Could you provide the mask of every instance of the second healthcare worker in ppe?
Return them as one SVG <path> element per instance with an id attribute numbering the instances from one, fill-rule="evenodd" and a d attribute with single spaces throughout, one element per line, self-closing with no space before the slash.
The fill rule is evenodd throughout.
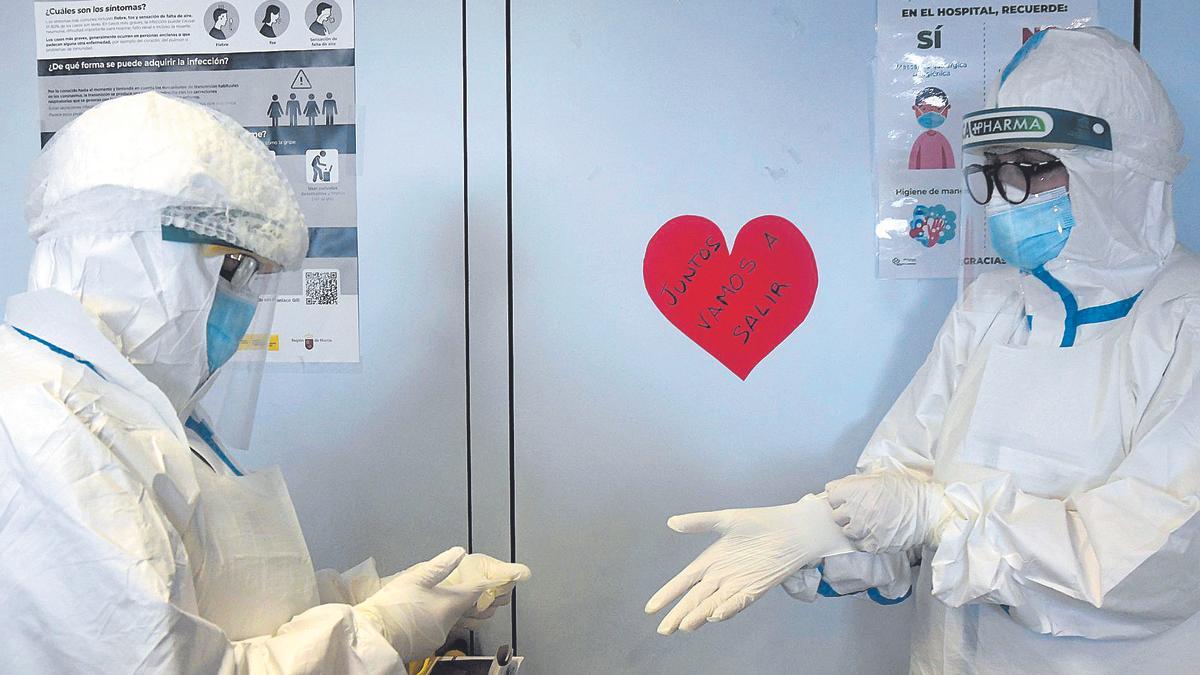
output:
<path id="1" fill-rule="evenodd" d="M 878 599 L 902 598 L 912 584 L 916 605 L 911 664 L 912 672 L 1068 672 L 1075 673 L 1182 672 L 1200 663 L 1200 320 L 1200 259 L 1176 244 L 1171 182 L 1182 168 L 1182 126 L 1161 85 L 1134 47 L 1101 29 L 1048 30 L 1033 37 L 1005 69 L 991 108 L 965 116 L 965 148 L 983 163 L 967 169 L 972 196 L 985 204 L 992 240 L 1011 265 L 972 282 L 946 320 L 924 365 L 875 431 L 858 461 L 858 473 L 826 486 L 835 521 L 862 552 L 826 557 L 822 566 L 800 569 L 783 584 L 791 594 L 806 598 L 869 590 Z M 780 559 L 793 544 L 775 527 L 776 544 L 758 536 L 771 555 L 743 556 L 747 560 Z M 805 527 L 793 522 L 788 530 L 803 535 Z"/>
<path id="2" fill-rule="evenodd" d="M 529 570 L 455 548 L 392 577 L 380 579 L 371 560 L 346 573 L 315 572 L 279 469 L 241 475 L 198 406 L 253 331 L 254 322 L 270 318 L 270 291 L 279 271 L 297 268 L 307 249 L 307 231 L 293 194 L 265 146 L 227 117 L 188 102 L 149 93 L 102 102 L 57 133 L 34 167 L 26 213 L 36 244 L 27 293 L 10 298 L 0 336 L 0 632 L 0 671 L 27 673 L 391 673 L 438 648 L 456 623 L 484 617 Z M 256 388 L 251 388 L 240 412 L 253 413 Z"/>

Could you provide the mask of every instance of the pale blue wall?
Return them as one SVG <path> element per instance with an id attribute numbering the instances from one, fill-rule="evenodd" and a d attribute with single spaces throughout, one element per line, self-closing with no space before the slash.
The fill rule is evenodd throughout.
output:
<path id="1" fill-rule="evenodd" d="M 513 14 L 514 221 L 516 262 L 518 551 L 541 575 L 521 596 L 518 608 L 520 647 L 540 659 L 536 672 L 622 672 L 685 673 L 894 672 L 906 664 L 910 604 L 881 609 L 855 599 L 804 605 L 775 590 L 730 623 L 664 639 L 653 632 L 661 618 L 641 614 L 648 597 L 710 543 L 710 537 L 676 535 L 664 526 L 672 513 L 791 502 L 849 471 L 864 439 L 921 360 L 957 290 L 953 281 L 879 282 L 875 273 L 869 122 L 874 3 L 596 2 L 523 4 Z M 820 269 L 820 290 L 808 320 L 742 383 L 668 324 L 647 298 L 640 269 L 647 240 L 664 221 L 681 213 L 699 213 L 721 225 L 730 243 L 744 222 L 765 213 L 792 219 L 811 241 Z"/>
<path id="2" fill-rule="evenodd" d="M 883 609 L 852 600 L 801 605 L 775 592 L 732 623 L 665 641 L 640 609 L 650 593 L 703 546 L 664 529 L 670 512 L 790 500 L 847 471 L 870 430 L 916 368 L 955 293 L 954 282 L 884 282 L 874 279 L 868 132 L 874 3 L 602 1 L 515 2 L 512 16 L 517 546 L 536 576 L 519 598 L 520 651 L 531 654 L 531 673 L 612 672 L 902 672 L 906 665 L 908 605 Z M 461 15 L 458 2 L 360 0 L 358 98 L 363 113 L 361 199 L 363 367 L 267 374 L 252 465 L 282 463 L 317 563 L 345 567 L 373 553 L 390 569 L 466 539 L 464 355 Z M 647 238 L 664 219 L 685 212 L 703 213 L 732 233 L 747 219 L 764 212 L 791 216 L 813 241 L 823 285 L 811 318 L 744 384 L 713 366 L 655 313 L 641 288 L 640 261 Z M 471 264 L 476 543 L 491 553 L 508 553 L 504 130 L 502 2 L 470 0 Z M 0 177 L 0 296 L 22 290 L 29 251 L 20 212 L 25 170 L 38 149 L 31 4 L 14 2 L 18 30 L 6 36 L 0 86 L 8 105 L 2 120 L 8 169 Z M 1191 2 L 1144 2 L 1143 45 L 1192 132 L 1186 150 L 1199 156 L 1200 112 Z M 1176 211 L 1183 241 L 1200 245 L 1200 167 L 1192 166 L 1178 182 Z M 1130 1 L 1102 0 L 1102 22 L 1131 35 Z M 485 645 L 507 639 L 506 624 L 483 632 Z M 837 101 L 838 123 L 821 103 Z M 684 102 L 701 96 L 703 115 Z M 789 170 L 776 180 L 765 167 Z"/>
<path id="3" fill-rule="evenodd" d="M 0 173 L 0 223 L 0 295 L 7 296 L 24 288 L 32 244 L 25 234 L 23 212 L 23 205 L 27 170 L 39 147 L 39 135 L 35 47 L 32 2 L 22 2 L 9 9 L 12 24 L 23 28 L 7 36 L 2 47 L 6 67 L 0 70 L 0 90 L 5 93 L 4 114 L 0 117 L 9 169 Z"/>

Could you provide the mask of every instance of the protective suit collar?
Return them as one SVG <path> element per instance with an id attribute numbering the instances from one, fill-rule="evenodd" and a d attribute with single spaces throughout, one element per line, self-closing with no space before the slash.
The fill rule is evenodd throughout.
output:
<path id="1" fill-rule="evenodd" d="M 1085 341 L 1091 333 L 1096 332 L 1094 328 L 1126 317 L 1141 295 L 1140 291 L 1126 298 L 1103 304 L 1081 304 L 1078 297 L 1063 283 L 1042 266 L 1029 274 L 1037 282 L 1031 282 L 1023 278 L 1021 283 L 1025 285 L 1027 327 L 1031 334 L 1028 343 L 1037 346 L 1071 347 L 1081 340 Z"/>
<path id="2" fill-rule="evenodd" d="M 163 392 L 143 375 L 117 348 L 112 337 L 107 334 L 103 323 L 74 298 L 55 289 L 43 289 L 14 295 L 8 299 L 5 317 L 7 323 L 75 355 L 80 359 L 88 361 L 102 377 L 129 390 L 150 403 L 166 427 L 182 442 L 186 434 L 175 410 Z"/>

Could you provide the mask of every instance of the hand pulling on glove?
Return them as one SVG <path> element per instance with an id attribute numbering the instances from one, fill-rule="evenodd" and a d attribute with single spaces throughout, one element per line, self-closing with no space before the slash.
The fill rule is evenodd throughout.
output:
<path id="1" fill-rule="evenodd" d="M 885 469 L 846 477 L 826 484 L 826 492 L 836 522 L 845 534 L 860 550 L 871 553 L 894 553 L 927 544 L 937 546 L 942 528 L 956 511 L 946 500 L 940 483 L 902 469 Z"/>
<path id="2" fill-rule="evenodd" d="M 511 600 L 512 591 L 515 585 L 528 579 L 531 575 L 529 568 L 521 564 L 508 563 L 483 554 L 468 554 L 439 586 L 446 587 L 470 587 L 482 584 L 486 586 L 473 606 L 466 612 L 458 623 L 459 627 L 471 630 L 479 628 L 482 622 L 495 614 L 497 608 L 508 604 Z"/>
<path id="3" fill-rule="evenodd" d="M 833 521 L 829 506 L 823 497 L 809 495 L 795 503 L 771 507 L 736 509 L 674 516 L 667 521 L 670 528 L 681 533 L 716 532 L 720 538 L 650 598 L 645 608 L 647 614 L 654 614 L 679 597 L 683 596 L 657 628 L 661 635 L 670 635 L 677 630 L 694 631 L 706 623 L 723 621 L 739 613 L 772 588 L 805 566 L 815 563 L 825 556 L 854 550 Z"/>
<path id="4" fill-rule="evenodd" d="M 385 637 L 406 661 L 428 656 L 444 643 L 450 630 L 459 622 L 490 608 L 496 598 L 505 597 L 515 583 L 529 578 L 530 572 L 527 566 L 504 562 L 480 555 L 467 556 L 463 548 L 455 547 L 426 562 L 414 566 L 387 579 L 378 591 L 355 606 L 355 610 L 364 614 L 376 623 Z M 484 596 L 493 593 L 483 610 L 479 609 Z"/>

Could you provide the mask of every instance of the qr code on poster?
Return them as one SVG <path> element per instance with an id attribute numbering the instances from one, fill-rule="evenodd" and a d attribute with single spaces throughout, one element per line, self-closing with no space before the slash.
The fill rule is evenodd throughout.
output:
<path id="1" fill-rule="evenodd" d="M 339 297 L 339 275 L 338 270 L 304 270 L 304 293 L 306 305 L 337 305 Z"/>

